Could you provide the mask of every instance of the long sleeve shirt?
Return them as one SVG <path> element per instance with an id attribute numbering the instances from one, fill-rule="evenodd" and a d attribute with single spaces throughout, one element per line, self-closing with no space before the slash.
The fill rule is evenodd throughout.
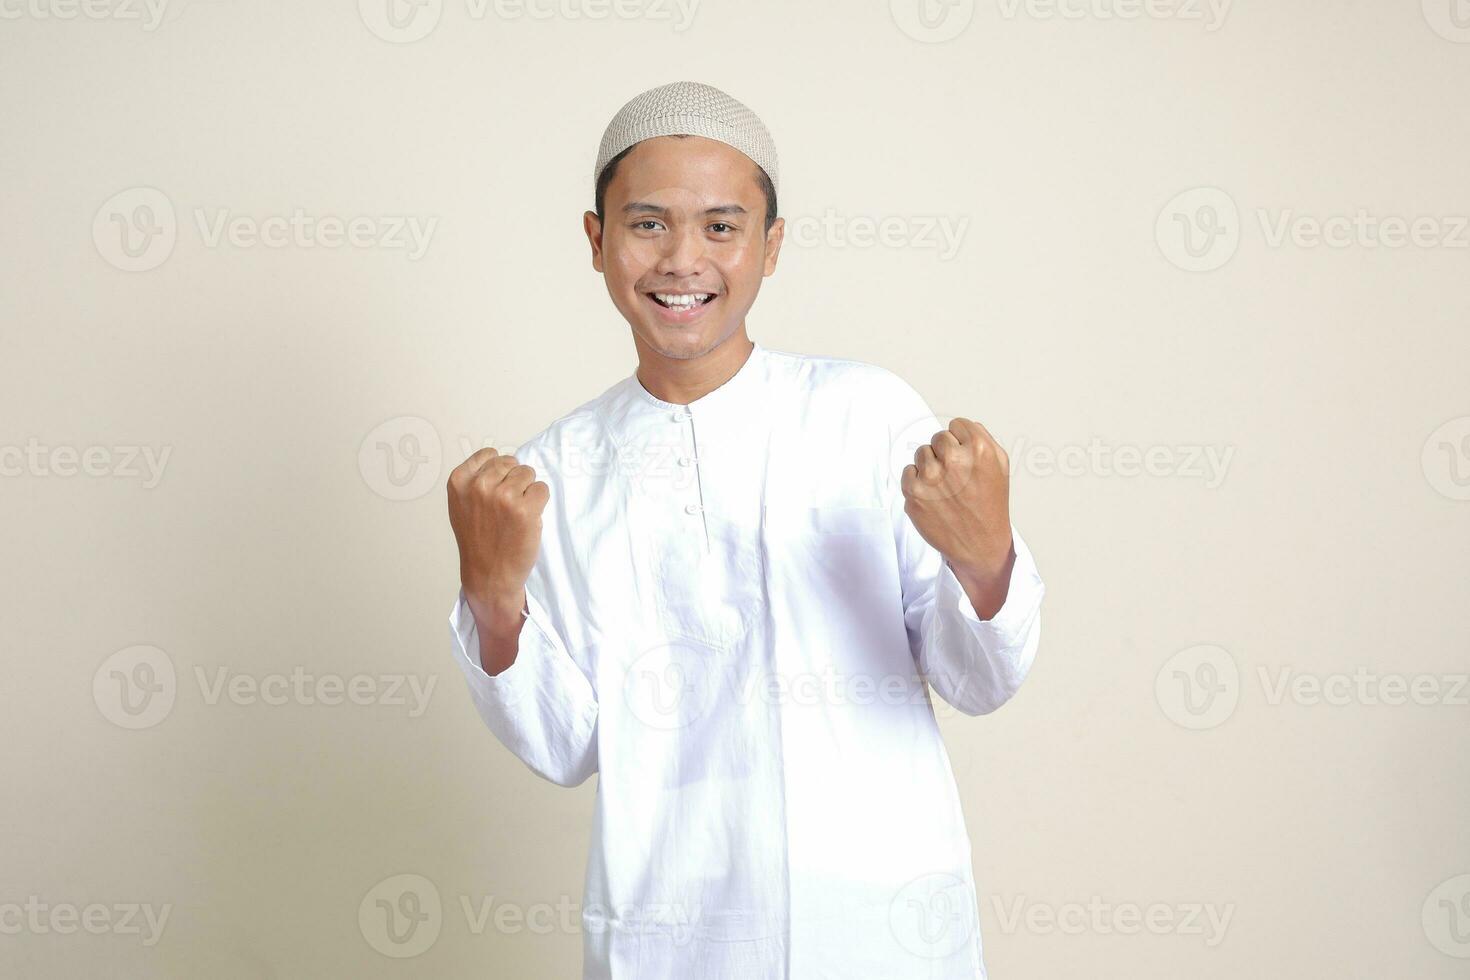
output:
<path id="1" fill-rule="evenodd" d="M 899 478 L 918 445 L 943 428 L 923 398 L 897 374 L 864 362 L 768 350 L 757 343 L 734 377 L 686 406 L 656 399 L 633 374 L 547 427 L 515 451 L 550 487 L 539 554 L 526 586 L 526 615 L 515 662 L 493 677 L 481 668 L 475 622 L 462 593 L 450 614 L 453 651 L 481 717 L 499 740 L 538 776 L 567 787 L 599 774 L 583 904 L 584 980 L 908 980 L 974 980 L 985 977 L 969 836 L 929 690 L 968 716 L 989 713 L 1015 694 L 1037 655 L 1043 585 L 1028 547 L 1013 526 L 1015 559 L 1002 609 L 982 621 L 944 557 L 923 539 L 905 513 Z"/>

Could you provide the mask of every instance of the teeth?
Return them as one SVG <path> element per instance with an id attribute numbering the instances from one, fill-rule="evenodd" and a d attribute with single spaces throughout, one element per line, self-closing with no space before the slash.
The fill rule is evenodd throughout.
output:
<path id="1" fill-rule="evenodd" d="M 712 296 L 712 294 L 671 294 L 655 293 L 654 296 L 662 303 L 675 311 L 682 312 L 686 311 L 699 303 Z"/>

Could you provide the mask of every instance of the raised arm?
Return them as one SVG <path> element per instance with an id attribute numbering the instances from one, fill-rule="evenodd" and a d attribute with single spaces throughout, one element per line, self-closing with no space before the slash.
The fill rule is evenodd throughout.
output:
<path id="1" fill-rule="evenodd" d="M 907 451 L 912 461 L 889 475 L 888 498 L 898 552 L 906 631 L 919 670 L 943 699 L 967 715 L 992 712 L 1014 695 L 1029 672 L 1040 642 L 1040 602 L 1045 591 L 1030 550 L 1009 520 L 1009 472 L 1004 452 L 980 424 L 960 417 L 942 426 L 921 396 L 901 379 L 891 429 L 893 459 L 901 463 Z"/>
<path id="2" fill-rule="evenodd" d="M 537 774 L 561 786 L 578 785 L 597 769 L 595 734 L 598 705 L 590 682 L 571 657 L 543 598 L 548 593 L 545 569 L 539 567 L 543 512 L 551 496 L 548 484 L 537 480 L 534 468 L 488 447 L 471 456 L 451 473 L 448 486 L 450 520 L 460 552 L 461 591 L 449 620 L 455 653 L 481 717 L 501 742 Z"/>

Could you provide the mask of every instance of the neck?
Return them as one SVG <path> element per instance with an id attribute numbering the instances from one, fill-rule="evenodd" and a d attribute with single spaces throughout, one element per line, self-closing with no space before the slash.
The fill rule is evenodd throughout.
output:
<path id="1" fill-rule="evenodd" d="M 743 325 L 715 346 L 694 357 L 682 358 L 666 355 L 653 348 L 635 333 L 634 337 L 639 359 L 636 375 L 639 382 L 654 397 L 673 404 L 686 405 L 719 387 L 734 376 L 747 361 L 754 348 Z"/>

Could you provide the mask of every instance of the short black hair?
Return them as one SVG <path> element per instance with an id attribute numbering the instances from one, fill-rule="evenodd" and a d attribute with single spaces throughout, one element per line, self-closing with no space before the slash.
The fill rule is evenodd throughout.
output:
<path id="1" fill-rule="evenodd" d="M 635 143 L 612 158 L 602 171 L 597 180 L 595 190 L 595 212 L 600 223 L 605 223 L 604 205 L 606 192 L 621 162 L 637 144 Z M 776 190 L 764 168 L 757 165 L 758 182 L 765 197 L 766 207 L 764 229 L 768 234 L 778 215 Z M 688 138 L 689 134 L 671 134 L 678 138 Z"/>

